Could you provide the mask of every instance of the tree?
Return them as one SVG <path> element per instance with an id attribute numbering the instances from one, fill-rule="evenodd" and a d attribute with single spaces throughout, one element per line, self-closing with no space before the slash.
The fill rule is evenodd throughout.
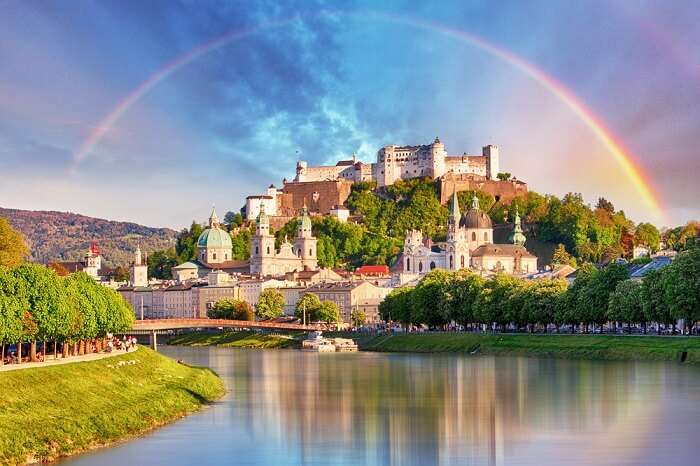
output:
<path id="1" fill-rule="evenodd" d="M 556 321 L 556 312 L 562 299 L 567 291 L 567 284 L 565 280 L 561 279 L 541 279 L 533 282 L 527 289 L 524 306 L 524 312 L 529 323 L 539 324 L 543 326 L 546 333 L 548 325 Z"/>
<path id="2" fill-rule="evenodd" d="M 588 282 L 580 297 L 579 303 L 579 308 L 585 318 L 584 321 L 588 323 L 596 323 L 601 326 L 608 321 L 608 304 L 611 294 L 616 288 L 619 283 L 629 278 L 629 274 L 623 265 L 611 262 L 608 266 L 594 274 Z"/>
<path id="3" fill-rule="evenodd" d="M 180 262 L 184 262 L 196 259 L 197 255 L 197 241 L 203 230 L 202 226 L 193 221 L 189 229 L 184 229 L 178 234 L 176 242 L 175 250 Z"/>
<path id="4" fill-rule="evenodd" d="M 660 243 L 660 238 L 661 236 L 657 228 L 653 225 L 649 223 L 640 223 L 637 227 L 634 237 L 635 244 L 647 247 L 653 253 L 659 250 Z"/>
<path id="5" fill-rule="evenodd" d="M 224 223 L 231 228 L 235 227 L 239 227 L 245 222 L 240 212 L 227 211 L 224 217 Z"/>
<path id="6" fill-rule="evenodd" d="M 242 228 L 236 233 L 232 235 L 232 258 L 235 260 L 248 260 L 250 257 L 250 242 L 252 235 L 251 228 Z"/>
<path id="7" fill-rule="evenodd" d="M 167 280 L 172 278 L 172 268 L 178 265 L 178 257 L 175 248 L 170 248 L 168 249 L 154 252 L 149 255 L 147 260 L 148 272 L 148 276 L 163 280 Z"/>
<path id="8" fill-rule="evenodd" d="M 366 322 L 366 315 L 363 311 L 359 310 L 353 310 L 351 313 L 351 320 L 353 324 L 354 327 L 359 327 L 363 326 Z"/>
<path id="9" fill-rule="evenodd" d="M 13 229 L 9 222 L 4 218 L 0 217 L 0 266 L 12 268 L 22 263 L 28 254 L 28 249 L 21 234 L 17 231 Z"/>
<path id="10" fill-rule="evenodd" d="M 451 280 L 451 273 L 444 270 L 436 269 L 431 271 L 423 277 L 413 291 L 412 296 L 412 321 L 426 324 L 431 327 L 435 327 L 444 325 L 448 323 L 450 319 L 451 310 L 448 293 Z"/>
<path id="11" fill-rule="evenodd" d="M 572 267 L 576 267 L 576 259 L 567 252 L 565 247 L 563 244 L 559 243 L 555 249 L 552 261 L 552 265 L 567 265 Z"/>
<path id="12" fill-rule="evenodd" d="M 36 333 L 32 335 L 31 358 L 35 360 L 36 340 L 55 340 L 66 337 L 70 332 L 72 319 L 70 315 L 72 311 L 66 300 L 65 290 L 59 278 L 54 271 L 44 266 L 36 264 L 23 264 L 12 270 L 15 276 L 26 284 L 26 293 L 29 306 L 28 311 L 37 327 Z"/>
<path id="13" fill-rule="evenodd" d="M 597 269 L 591 264 L 585 264 L 578 269 L 574 283 L 568 288 L 557 304 L 555 315 L 555 322 L 559 325 L 571 325 L 572 334 L 576 325 L 583 323 L 587 326 L 589 322 L 588 317 L 584 314 L 583 301 L 583 294 L 593 276 L 598 273 Z"/>
<path id="14" fill-rule="evenodd" d="M 385 322 L 394 321 L 399 322 L 406 326 L 413 323 L 412 316 L 412 307 L 411 303 L 414 289 L 409 287 L 394 288 L 379 305 L 379 311 L 380 315 Z"/>
<path id="15" fill-rule="evenodd" d="M 331 323 L 337 323 L 341 321 L 340 317 L 340 313 L 338 307 L 336 303 L 332 301 L 323 301 L 317 312 L 318 314 L 318 319 L 323 322 L 330 324 Z"/>
<path id="16" fill-rule="evenodd" d="M 508 309 L 509 304 L 508 302 L 520 286 L 520 280 L 510 275 L 502 274 L 498 274 L 486 281 L 482 293 L 477 301 L 476 306 L 475 319 L 479 322 L 486 324 L 490 324 L 494 323 L 501 326 L 503 331 L 509 322 Z"/>
<path id="17" fill-rule="evenodd" d="M 449 298 L 449 318 L 464 326 L 475 321 L 474 315 L 476 303 L 484 287 L 484 279 L 478 275 L 467 270 L 460 270 L 454 274 L 450 283 Z"/>
<path id="18" fill-rule="evenodd" d="M 689 333 L 691 332 L 695 324 L 700 318 L 700 247 L 693 247 L 679 254 L 675 260 L 663 270 L 663 283 L 665 302 L 669 308 L 673 317 L 677 319 L 683 319 Z"/>
<path id="19" fill-rule="evenodd" d="M 0 345 L 2 345 L 2 351 L 0 355 L 0 365 L 3 364 L 6 344 L 13 343 L 18 343 L 23 341 L 23 316 L 28 306 L 24 284 L 19 280 L 5 266 L 0 266 Z"/>
<path id="20" fill-rule="evenodd" d="M 512 175 L 511 173 L 506 172 L 502 172 L 497 174 L 497 179 L 501 181 L 507 181 L 511 179 Z"/>
<path id="21" fill-rule="evenodd" d="M 615 211 L 614 204 L 603 197 L 600 197 L 596 205 L 596 209 L 600 209 L 605 211 L 609 213 L 609 214 L 613 214 Z"/>
<path id="22" fill-rule="evenodd" d="M 255 314 L 259 319 L 264 320 L 274 319 L 280 317 L 284 314 L 283 309 L 284 311 L 285 300 L 282 294 L 276 289 L 272 288 L 268 288 L 262 291 L 255 306 Z"/>
<path id="23" fill-rule="evenodd" d="M 254 313 L 252 308 L 246 301 L 228 298 L 224 298 L 216 302 L 212 308 L 207 311 L 207 316 L 212 319 L 223 319 L 249 321 L 254 320 Z"/>
<path id="24" fill-rule="evenodd" d="M 642 283 L 632 280 L 625 280 L 618 283 L 614 291 L 610 294 L 608 308 L 607 319 L 618 322 L 626 322 L 628 325 L 629 330 L 632 323 L 643 322 L 646 334 L 645 316 L 643 310 L 642 293 L 641 295 Z"/>
<path id="25" fill-rule="evenodd" d="M 120 282 L 125 282 L 129 280 L 130 276 L 129 272 L 126 268 L 121 266 L 117 266 L 112 272 L 111 274 L 111 278 L 115 281 Z"/>
<path id="26" fill-rule="evenodd" d="M 321 302 L 318 296 L 314 293 L 306 292 L 296 304 L 295 315 L 301 321 L 311 322 L 319 320 L 318 315 L 319 308 L 321 307 Z M 304 313 L 306 314 L 306 318 L 304 320 Z"/>
<path id="27" fill-rule="evenodd" d="M 642 306 L 646 321 L 657 323 L 657 333 L 661 332 L 661 324 L 669 325 L 673 323 L 673 317 L 671 314 L 670 309 L 665 300 L 663 281 L 663 274 L 665 269 L 659 270 L 650 270 L 644 277 L 642 281 L 641 296 Z"/>

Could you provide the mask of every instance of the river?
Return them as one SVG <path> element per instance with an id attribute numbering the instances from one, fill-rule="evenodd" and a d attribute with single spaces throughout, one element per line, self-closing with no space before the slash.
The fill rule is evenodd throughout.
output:
<path id="1" fill-rule="evenodd" d="M 700 465 L 700 369 L 668 363 L 605 362 L 506 357 L 392 354 L 382 353 L 319 354 L 288 350 L 251 350 L 212 348 L 160 347 L 163 354 L 215 369 L 224 379 L 230 391 L 224 399 L 207 409 L 138 439 L 61 461 L 61 465 L 137 466 L 142 465 L 435 465 Z"/>

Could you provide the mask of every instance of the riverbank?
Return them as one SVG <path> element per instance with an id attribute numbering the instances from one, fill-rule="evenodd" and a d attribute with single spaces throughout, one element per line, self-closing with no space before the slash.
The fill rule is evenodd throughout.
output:
<path id="1" fill-rule="evenodd" d="M 428 334 L 402 334 L 375 337 L 358 335 L 356 338 L 362 350 L 375 351 L 399 352 L 434 353 L 440 352 L 549 357 L 585 359 L 618 360 L 680 361 L 683 352 L 687 353 L 685 363 L 700 364 L 700 338 L 688 337 L 622 336 L 602 335 L 534 335 L 448 333 L 432 333 Z M 352 333 L 344 335 L 352 338 Z"/>
<path id="2" fill-rule="evenodd" d="M 210 369 L 186 366 L 141 346 L 137 351 L 100 360 L 2 373 L 0 381 L 0 464 L 14 465 L 52 460 L 133 437 L 186 415 L 223 396 L 225 389 L 222 380 Z"/>
<path id="3" fill-rule="evenodd" d="M 170 345 L 193 346 L 215 346 L 224 347 L 268 349 L 275 348 L 300 348 L 301 344 L 300 339 L 305 337 L 305 333 L 299 332 L 286 334 L 280 333 L 273 334 L 249 331 L 225 331 L 220 333 L 202 332 L 192 332 L 172 337 L 166 343 Z"/>

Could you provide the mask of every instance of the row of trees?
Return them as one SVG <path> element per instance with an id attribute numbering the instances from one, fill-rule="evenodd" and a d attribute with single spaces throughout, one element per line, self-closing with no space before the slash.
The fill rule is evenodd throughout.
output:
<path id="1" fill-rule="evenodd" d="M 431 271 L 413 288 L 404 287 L 394 290 L 379 307 L 382 319 L 439 328 L 454 322 L 466 328 L 472 328 L 477 324 L 485 324 L 503 331 L 542 328 L 546 332 L 548 325 L 570 325 L 572 331 L 582 325 L 584 332 L 615 322 L 628 325 L 641 324 L 646 332 L 647 323 L 652 322 L 674 327 L 678 319 L 684 319 L 687 331 L 691 332 L 700 318 L 700 248 L 693 248 L 678 255 L 670 266 L 649 272 L 641 281 L 631 281 L 624 265 L 613 263 L 600 270 L 589 264 L 579 268 L 575 282 L 569 287 L 562 279 L 545 279 L 529 281 L 502 274 L 486 279 L 468 271 L 449 272 L 440 270 Z"/>
<path id="2" fill-rule="evenodd" d="M 98 349 L 101 345 L 99 340 L 108 333 L 118 333 L 128 331 L 133 324 L 134 314 L 130 306 L 116 291 L 99 285 L 88 275 L 81 272 L 62 277 L 53 270 L 42 265 L 25 263 L 11 269 L 0 265 L 0 344 L 2 348 L 2 362 L 7 344 L 30 343 L 30 357 L 35 361 L 36 341 L 53 342 L 54 354 L 59 343 L 64 343 L 63 352 L 66 357 L 68 353 L 81 354 L 91 348 L 86 342 L 93 340 Z"/>

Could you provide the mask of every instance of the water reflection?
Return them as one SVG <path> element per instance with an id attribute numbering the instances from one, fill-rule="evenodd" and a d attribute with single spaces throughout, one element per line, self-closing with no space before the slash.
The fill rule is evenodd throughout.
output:
<path id="1" fill-rule="evenodd" d="M 256 351 L 217 349 L 166 348 L 170 355 L 214 368 L 226 379 L 232 393 L 214 408 L 123 446 L 69 461 L 76 464 L 120 464 L 149 456 L 149 464 L 339 464 L 413 465 L 588 464 L 694 464 L 692 440 L 700 426 L 700 414 L 697 370 L 668 364 L 609 363 L 519 358 L 377 354 L 368 353 L 323 355 L 293 351 Z"/>

